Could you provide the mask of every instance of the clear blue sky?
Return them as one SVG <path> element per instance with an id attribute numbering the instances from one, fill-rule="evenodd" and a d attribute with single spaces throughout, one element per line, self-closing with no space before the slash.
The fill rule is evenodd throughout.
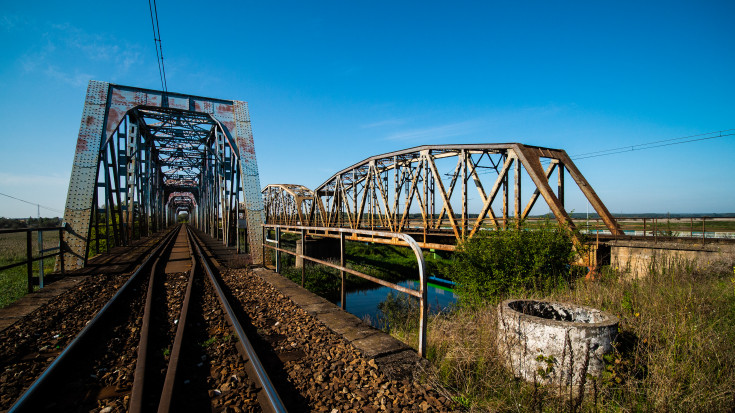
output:
<path id="1" fill-rule="evenodd" d="M 735 1 L 430 2 L 374 2 L 198 2 L 157 0 L 169 91 L 249 101 L 262 183 L 298 183 L 314 188 L 336 171 L 372 155 L 424 144 L 516 142 L 564 149 L 572 155 L 713 131 L 735 128 Z M 160 90 L 147 0 L 127 2 L 3 2 L 0 11 L 0 192 L 63 210 L 87 82 L 91 79 Z M 578 166 L 613 213 L 670 212 L 735 212 L 735 136 L 577 161 Z M 36 207 L 0 196 L 0 217 L 36 216 Z M 575 194 L 567 196 L 568 209 L 583 213 L 587 204 Z M 44 217 L 59 214 L 42 210 Z"/>

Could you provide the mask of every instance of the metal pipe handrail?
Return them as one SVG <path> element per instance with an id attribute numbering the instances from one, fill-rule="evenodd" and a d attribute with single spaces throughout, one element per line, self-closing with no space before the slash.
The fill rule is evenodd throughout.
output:
<path id="1" fill-rule="evenodd" d="M 33 231 L 56 231 L 66 229 L 63 225 L 58 227 L 30 227 L 26 228 L 4 229 L 0 229 L 0 235 L 4 234 L 13 233 Z"/>
<path id="2" fill-rule="evenodd" d="M 274 242 L 264 234 L 263 246 L 269 248 L 280 251 L 337 269 L 411 295 L 419 298 L 420 302 L 419 348 L 418 355 L 425 358 L 426 352 L 426 339 L 428 304 L 427 295 L 427 286 L 426 265 L 422 251 L 417 242 L 410 236 L 403 233 L 357 229 L 301 226 L 270 224 L 264 224 L 263 229 L 265 233 L 268 228 L 275 228 L 278 246 L 267 245 L 267 242 Z M 405 242 L 413 251 L 417 259 L 419 274 L 420 290 L 415 290 L 400 286 L 348 268 L 344 266 L 344 234 L 363 235 L 384 238 L 397 238 Z M 326 261 L 320 260 L 280 248 L 280 229 L 302 231 L 302 239 L 306 235 L 306 231 L 315 231 L 336 232 L 340 233 L 341 255 L 341 265 L 333 264 Z M 342 274 L 342 306 L 345 310 L 344 278 Z M 277 272 L 280 272 L 280 262 L 277 262 Z"/>
<path id="3" fill-rule="evenodd" d="M 43 260 L 58 256 L 61 264 L 61 273 L 65 275 L 64 264 L 64 233 L 66 230 L 66 225 L 57 227 L 46 227 L 11 229 L 0 229 L 0 235 L 26 232 L 26 247 L 25 260 L 6 265 L 0 266 L 0 272 L 25 265 L 27 274 L 27 293 L 33 293 L 33 263 L 37 261 L 42 262 L 39 266 L 39 271 L 38 284 L 40 288 L 44 288 L 43 268 Z M 59 243 L 57 247 L 43 248 L 43 232 L 59 231 Z M 38 252 L 39 256 L 34 258 L 32 244 L 31 235 L 34 231 L 38 233 Z M 46 252 L 58 251 L 52 254 L 42 255 Z"/>

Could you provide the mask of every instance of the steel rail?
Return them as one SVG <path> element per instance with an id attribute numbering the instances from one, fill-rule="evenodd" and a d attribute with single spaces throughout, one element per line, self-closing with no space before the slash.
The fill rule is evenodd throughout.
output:
<path id="1" fill-rule="evenodd" d="M 136 413 L 143 411 L 143 405 L 145 400 L 146 382 L 148 366 L 148 350 L 150 339 L 153 299 L 155 284 L 159 270 L 159 265 L 161 258 L 159 254 L 151 268 L 142 322 L 135 370 L 129 405 L 129 412 Z M 171 242 L 174 242 L 180 230 L 180 225 L 166 247 L 167 249 Z"/>
<path id="2" fill-rule="evenodd" d="M 111 310 L 128 291 L 130 287 L 137 279 L 140 273 L 146 268 L 153 258 L 158 256 L 165 246 L 173 239 L 173 235 L 177 233 L 177 230 L 171 230 L 158 245 L 145 259 L 124 284 L 116 293 L 85 326 L 82 330 L 64 349 L 33 383 L 21 396 L 8 411 L 9 413 L 24 412 L 37 412 L 37 404 L 47 396 L 43 390 L 51 386 L 55 375 L 60 374 L 73 359 L 75 353 L 93 337 L 91 332 L 99 326 Z"/>
<path id="3" fill-rule="evenodd" d="M 225 295 L 224 291 L 217 280 L 211 268 L 207 262 L 206 258 L 198 242 L 198 237 L 189 228 L 189 233 L 196 242 L 192 242 L 195 248 L 203 267 L 209 278 L 210 282 L 217 293 L 220 302 L 225 312 L 229 322 L 235 332 L 255 374 L 255 377 L 251 377 L 262 389 L 265 395 L 265 401 L 258 398 L 264 411 L 281 412 L 287 411 L 280 397 L 263 366 L 236 315 Z"/>
<path id="4" fill-rule="evenodd" d="M 172 411 L 173 401 L 177 383 L 177 375 L 179 364 L 181 357 L 185 331 L 190 304 L 195 275 L 197 268 L 197 261 L 193 253 L 191 235 L 187 232 L 187 242 L 192 264 L 190 272 L 184 299 L 182 305 L 176 332 L 167 369 L 158 409 L 158 413 L 165 413 Z"/>

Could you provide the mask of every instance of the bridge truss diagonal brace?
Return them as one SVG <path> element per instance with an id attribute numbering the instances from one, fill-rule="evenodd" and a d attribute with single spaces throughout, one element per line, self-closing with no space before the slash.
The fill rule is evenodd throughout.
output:
<path id="1" fill-rule="evenodd" d="M 574 224 L 565 209 L 560 200 L 555 194 L 549 184 L 546 172 L 544 171 L 540 161 L 540 155 L 533 149 L 520 144 L 516 144 L 514 148 L 517 157 L 523 164 L 528 174 L 545 200 L 560 224 L 567 225 L 574 229 Z"/>

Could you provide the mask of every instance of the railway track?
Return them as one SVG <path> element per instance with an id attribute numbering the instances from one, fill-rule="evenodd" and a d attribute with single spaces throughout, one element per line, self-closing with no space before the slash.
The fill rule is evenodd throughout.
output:
<path id="1" fill-rule="evenodd" d="M 215 258 L 216 241 L 189 227 L 178 227 L 148 243 L 135 258 L 124 258 L 141 264 L 133 273 L 90 276 L 86 281 L 0 333 L 0 411 L 74 411 L 83 412 L 154 411 L 206 411 L 219 412 L 282 411 L 284 405 L 289 411 L 392 412 L 452 411 L 451 394 L 407 377 L 392 379 L 383 374 L 375 361 L 361 352 L 251 270 L 225 267 L 227 256 Z M 267 371 L 271 384 L 258 377 Z M 256 348 L 258 356 L 248 356 L 250 347 Z M 277 393 L 284 395 L 279 405 Z"/>
<path id="2" fill-rule="evenodd" d="M 89 411 L 97 408 L 103 411 L 159 412 L 180 411 L 285 411 L 285 407 L 258 358 L 202 250 L 196 235 L 185 226 L 168 234 L 114 296 L 64 349 L 8 411 L 15 412 L 62 411 Z M 187 266 L 189 271 L 178 271 Z"/>

